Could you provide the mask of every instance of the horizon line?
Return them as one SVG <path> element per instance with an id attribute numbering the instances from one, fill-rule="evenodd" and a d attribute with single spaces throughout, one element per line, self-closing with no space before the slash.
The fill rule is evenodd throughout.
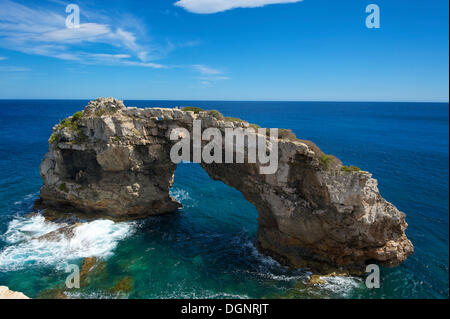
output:
<path id="1" fill-rule="evenodd" d="M 237 99 L 155 99 L 157 98 L 149 99 L 142 99 L 130 98 L 120 99 L 118 100 L 127 101 L 178 101 L 185 102 L 183 101 L 206 102 L 293 102 L 291 103 L 300 102 L 312 102 L 316 103 L 319 102 L 327 103 L 334 102 L 357 103 L 440 103 L 442 104 L 449 103 L 449 100 L 445 101 L 438 101 L 416 100 L 259 100 L 245 99 L 241 100 Z M 37 100 L 46 101 L 44 100 L 51 101 L 90 101 L 98 98 L 0 98 L 0 101 L 16 100 L 29 101 Z"/>

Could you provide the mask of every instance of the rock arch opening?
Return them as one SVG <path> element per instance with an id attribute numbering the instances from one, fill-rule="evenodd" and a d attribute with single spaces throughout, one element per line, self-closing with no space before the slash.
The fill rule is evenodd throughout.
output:
<path id="1" fill-rule="evenodd" d="M 218 230 L 222 228 L 226 228 L 233 232 L 239 233 L 244 228 L 254 235 L 256 235 L 258 213 L 254 205 L 249 202 L 243 197 L 242 193 L 220 181 L 214 181 L 205 171 L 200 164 L 194 163 L 179 163 L 175 172 L 174 183 L 170 190 L 170 195 L 184 206 L 180 210 L 196 218 L 211 222 L 211 225 Z"/>

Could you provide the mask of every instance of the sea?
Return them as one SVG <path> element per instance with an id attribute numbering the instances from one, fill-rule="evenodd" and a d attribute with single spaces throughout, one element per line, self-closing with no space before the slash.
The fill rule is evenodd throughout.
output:
<path id="1" fill-rule="evenodd" d="M 87 105 L 88 100 L 0 100 L 0 284 L 33 298 L 56 298 L 62 294 L 70 298 L 348 298 L 449 298 L 449 103 L 329 102 L 188 101 L 124 101 L 127 106 L 150 107 L 198 106 L 204 109 L 217 109 L 226 116 L 238 117 L 265 127 L 290 128 L 299 138 L 314 141 L 325 153 L 336 155 L 345 165 L 354 165 L 371 172 L 378 181 L 381 195 L 405 213 L 408 226 L 406 233 L 415 248 L 415 253 L 397 268 L 380 267 L 380 288 L 367 288 L 364 277 L 341 276 L 325 277 L 323 283 L 315 285 L 307 284 L 311 273 L 308 269 L 290 270 L 256 250 L 257 212 L 254 206 L 245 200 L 240 192 L 218 181 L 213 181 L 198 164 L 186 163 L 178 165 L 171 195 L 183 204 L 182 208 L 171 214 L 135 221 L 115 223 L 109 220 L 97 220 L 78 224 L 72 237 L 52 238 L 43 241 L 36 238 L 61 228 L 65 225 L 45 221 L 41 215 L 28 216 L 43 184 L 38 168 L 48 148 L 47 141 L 54 125 Z M 68 289 L 65 284 L 71 265 L 82 267 L 85 257 L 95 257 L 95 266 L 79 288 Z"/>

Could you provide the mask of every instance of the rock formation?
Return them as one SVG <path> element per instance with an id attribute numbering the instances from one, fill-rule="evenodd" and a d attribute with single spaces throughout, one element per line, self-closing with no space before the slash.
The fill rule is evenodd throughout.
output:
<path id="1" fill-rule="evenodd" d="M 247 162 L 240 164 L 200 163 L 213 180 L 219 180 L 241 192 L 258 209 L 258 243 L 261 251 L 292 267 L 316 266 L 320 268 L 324 265 L 349 269 L 362 269 L 365 264 L 372 261 L 386 266 L 398 266 L 413 252 L 413 246 L 405 235 L 406 224 L 405 215 L 381 197 L 378 191 L 377 182 L 370 174 L 353 167 L 346 167 L 336 158 L 325 154 L 311 142 L 297 139 L 291 132 L 282 131 L 278 140 L 278 169 L 275 174 L 265 175 L 259 174 L 260 163 L 251 164 Z M 169 139 L 172 129 L 182 127 L 192 132 L 194 119 L 201 119 L 203 128 L 219 128 L 223 133 L 226 128 L 249 127 L 249 123 L 236 119 L 227 119 L 217 112 L 194 112 L 177 109 L 125 107 L 123 103 L 115 99 L 100 98 L 89 103 L 82 112 L 78 112 L 54 127 L 49 142 L 50 147 L 41 165 L 41 175 L 45 181 L 40 193 L 39 206 L 57 209 L 71 208 L 68 212 L 76 210 L 96 216 L 108 215 L 119 220 L 173 212 L 182 205 L 171 198 L 169 192 L 177 165 L 169 157 L 171 148 L 177 142 Z M 270 144 L 271 138 L 265 137 Z"/>
<path id="2" fill-rule="evenodd" d="M 27 296 L 20 292 L 17 292 L 9 290 L 8 287 L 4 286 L 0 286 L 0 299 L 29 299 Z"/>

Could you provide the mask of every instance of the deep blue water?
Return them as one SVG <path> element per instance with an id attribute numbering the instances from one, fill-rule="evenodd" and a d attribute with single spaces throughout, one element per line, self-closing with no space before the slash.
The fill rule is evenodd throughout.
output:
<path id="1" fill-rule="evenodd" d="M 381 268 L 381 289 L 368 290 L 358 278 L 327 278 L 327 284 L 317 287 L 306 287 L 302 284 L 309 274 L 302 270 L 292 271 L 257 253 L 254 245 L 257 211 L 238 192 L 219 182 L 212 181 L 197 164 L 182 164 L 177 169 L 172 194 L 184 204 L 184 208 L 174 214 L 132 223 L 114 224 L 104 221 L 86 227 L 75 241 L 49 244 L 44 247 L 32 240 L 34 235 L 48 232 L 52 228 L 38 219 L 28 220 L 21 218 L 29 211 L 42 183 L 39 173 L 39 165 L 48 147 L 47 142 L 52 126 L 85 106 L 88 101 L 1 100 L 0 105 L 0 240 L 0 284 L 25 293 L 31 297 L 38 297 L 44 291 L 65 282 L 64 266 L 68 262 L 81 264 L 83 259 L 91 254 L 102 257 L 104 270 L 92 278 L 89 286 L 71 293 L 73 297 L 114 297 L 111 288 L 122 278 L 131 278 L 133 289 L 125 296 L 130 298 L 247 297 L 267 297 L 398 298 L 449 298 L 449 103 L 275 102 L 171 101 L 124 101 L 127 106 L 152 107 L 197 106 L 207 109 L 217 109 L 227 116 L 235 116 L 266 127 L 291 128 L 299 138 L 313 140 L 324 152 L 336 155 L 346 164 L 352 164 L 371 172 L 378 181 L 381 194 L 407 214 L 407 235 L 415 245 L 415 253 L 402 265 L 394 269 Z"/>

